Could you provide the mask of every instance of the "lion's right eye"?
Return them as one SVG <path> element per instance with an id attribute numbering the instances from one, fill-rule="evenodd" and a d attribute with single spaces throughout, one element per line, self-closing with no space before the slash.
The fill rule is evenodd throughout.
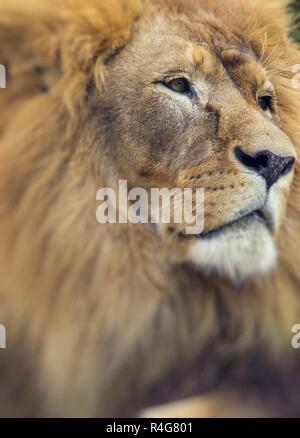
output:
<path id="1" fill-rule="evenodd" d="M 258 100 L 258 102 L 263 111 L 265 111 L 272 110 L 273 100 L 272 96 L 266 95 L 264 96 L 260 96 Z"/>
<path id="2" fill-rule="evenodd" d="M 164 85 L 173 91 L 181 94 L 185 94 L 190 95 L 192 92 L 192 88 L 190 82 L 185 78 L 178 78 L 167 81 L 169 80 L 163 81 Z"/>

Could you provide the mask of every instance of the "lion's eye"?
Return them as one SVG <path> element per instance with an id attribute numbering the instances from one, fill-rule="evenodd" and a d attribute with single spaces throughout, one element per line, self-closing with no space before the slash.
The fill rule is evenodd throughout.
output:
<path id="1" fill-rule="evenodd" d="M 269 96 L 265 95 L 267 96 L 262 96 L 258 98 L 258 102 L 263 111 L 267 111 L 270 110 L 271 112 L 273 105 L 273 100 L 272 96 Z"/>
<path id="2" fill-rule="evenodd" d="M 189 82 L 186 78 L 177 78 L 169 81 L 165 81 L 164 84 L 166 86 L 173 91 L 178 93 L 185 94 L 190 94 L 192 90 L 191 88 L 191 84 Z"/>

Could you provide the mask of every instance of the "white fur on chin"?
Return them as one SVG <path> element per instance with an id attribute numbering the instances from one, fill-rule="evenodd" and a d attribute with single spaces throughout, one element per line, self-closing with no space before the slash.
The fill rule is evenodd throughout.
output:
<path id="1" fill-rule="evenodd" d="M 272 270 L 276 264 L 277 260 L 277 249 L 273 238 L 271 234 L 264 224 L 254 220 L 249 220 L 242 224 L 233 226 L 216 235 L 206 239 L 200 239 L 194 243 L 188 254 L 188 260 L 198 267 L 205 273 L 216 273 L 223 277 L 227 277 L 236 284 L 242 283 L 259 275 L 265 274 Z"/>

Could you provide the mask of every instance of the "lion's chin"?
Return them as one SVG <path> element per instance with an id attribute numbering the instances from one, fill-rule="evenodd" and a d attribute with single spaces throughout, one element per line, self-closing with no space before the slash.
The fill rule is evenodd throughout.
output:
<path id="1" fill-rule="evenodd" d="M 223 277 L 227 277 L 236 284 L 240 284 L 267 273 L 272 270 L 276 264 L 277 258 L 277 251 L 273 236 L 265 223 L 254 217 L 247 217 L 230 226 L 226 227 L 221 231 L 211 234 L 206 238 L 195 240 L 188 253 L 188 260 L 198 267 L 203 273 L 216 273 Z"/>

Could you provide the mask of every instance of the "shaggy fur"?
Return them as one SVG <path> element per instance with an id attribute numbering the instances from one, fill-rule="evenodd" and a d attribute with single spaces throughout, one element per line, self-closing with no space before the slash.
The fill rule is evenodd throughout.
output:
<path id="1" fill-rule="evenodd" d="M 292 88 L 290 68 L 300 61 L 299 51 L 287 37 L 290 24 L 284 2 L 253 0 L 148 0 L 50 0 L 6 1 L 0 0 L 0 62 L 8 66 L 8 89 L 0 91 L 0 200 L 0 322 L 7 327 L 7 350 L 0 350 L 0 414 L 14 416 L 86 416 L 133 415 L 148 406 L 183 397 L 220 390 L 251 394 L 267 404 L 275 415 L 299 415 L 299 353 L 291 349 L 291 327 L 300 321 L 300 253 L 298 248 L 300 235 L 300 175 L 297 167 L 285 221 L 279 233 L 279 263 L 273 273 L 238 287 L 215 275 L 205 276 L 192 266 L 181 263 L 158 233 L 142 225 L 99 226 L 95 219 L 97 189 L 115 184 L 115 178 L 123 175 L 131 162 L 128 154 L 113 168 L 114 150 L 104 143 L 113 133 L 114 119 L 109 110 L 109 86 L 111 66 L 122 56 L 123 50 L 150 17 L 165 14 L 188 24 L 199 12 L 204 27 L 217 21 L 223 33 L 234 34 L 257 54 L 271 78 L 276 90 L 282 128 L 299 150 L 300 92 Z M 143 175 L 149 171 L 141 157 L 139 162 Z"/>

